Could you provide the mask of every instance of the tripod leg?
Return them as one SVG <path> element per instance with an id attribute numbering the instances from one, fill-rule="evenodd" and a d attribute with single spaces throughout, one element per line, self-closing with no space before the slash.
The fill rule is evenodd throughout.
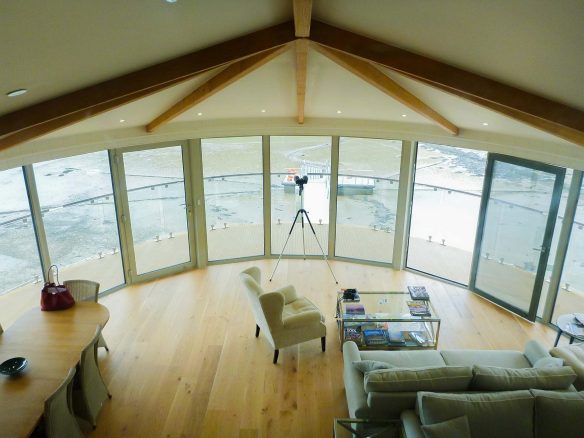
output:
<path id="1" fill-rule="evenodd" d="M 302 230 L 302 235 L 303 253 L 303 259 L 306 260 L 305 240 L 305 230 L 304 217 L 302 214 L 301 218 Z"/>
<path id="2" fill-rule="evenodd" d="M 297 221 L 299 214 L 300 216 L 301 210 L 299 210 L 296 215 L 294 220 L 292 224 L 287 238 L 283 248 L 280 254 L 276 265 L 269 280 L 271 282 L 274 276 L 281 259 L 292 233 Z"/>
<path id="3" fill-rule="evenodd" d="M 305 215 L 317 243 L 320 249 L 324 259 L 334 279 L 336 284 L 338 284 L 338 281 L 334 274 L 327 257 L 319 241 L 309 217 L 308 214 L 305 210 L 301 210 L 303 214 L 304 215 Z"/>

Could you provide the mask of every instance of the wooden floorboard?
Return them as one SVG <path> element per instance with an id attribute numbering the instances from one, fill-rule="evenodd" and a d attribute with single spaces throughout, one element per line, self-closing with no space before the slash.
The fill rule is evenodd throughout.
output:
<path id="1" fill-rule="evenodd" d="M 111 311 L 111 319 L 103 332 L 111 352 L 99 351 L 100 367 L 114 399 L 106 402 L 92 437 L 146 436 L 151 437 L 330 437 L 333 417 L 346 417 L 347 413 L 342 377 L 343 365 L 334 313 L 337 288 L 325 263 L 318 260 L 282 260 L 271 285 L 268 280 L 276 260 L 265 260 L 213 266 L 126 288 L 100 299 Z M 555 332 L 540 323 L 532 324 L 463 289 L 409 272 L 341 262 L 331 262 L 342 287 L 355 287 L 362 290 L 403 290 L 407 284 L 425 284 L 431 292 L 433 302 L 443 320 L 439 348 L 508 349 L 521 350 L 528 339 L 539 339 L 547 348 L 553 344 Z M 273 351 L 263 336 L 255 338 L 255 324 L 249 305 L 240 285 L 238 273 L 253 264 L 263 269 L 263 287 L 273 289 L 292 283 L 323 310 L 327 319 L 327 351 L 322 353 L 319 339 L 283 349 L 277 365 L 272 364 Z"/>

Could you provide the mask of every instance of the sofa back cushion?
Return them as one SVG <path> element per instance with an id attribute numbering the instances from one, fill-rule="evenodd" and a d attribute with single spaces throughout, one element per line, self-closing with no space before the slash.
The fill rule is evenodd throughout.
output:
<path id="1" fill-rule="evenodd" d="M 440 353 L 446 364 L 456 366 L 471 366 L 476 365 L 493 366 L 513 368 L 525 368 L 533 366 L 522 352 L 507 350 L 442 350 Z"/>
<path id="2" fill-rule="evenodd" d="M 463 391 L 467 389 L 472 378 L 472 369 L 469 367 L 454 367 L 440 366 L 438 367 L 400 368 L 394 368 L 386 370 L 376 370 L 365 374 L 364 381 L 365 392 L 399 392 L 422 391 Z"/>
<path id="3" fill-rule="evenodd" d="M 560 390 L 564 390 L 569 388 L 576 378 L 574 371 L 569 367 L 527 368 L 506 368 L 475 365 L 473 368 L 473 378 L 470 387 L 471 390 L 489 391 L 505 391 L 531 389 Z"/>
<path id="4" fill-rule="evenodd" d="M 534 398 L 529 391 L 509 391 L 496 393 L 454 394 L 423 392 L 418 392 L 417 406 L 422 425 L 430 425 L 443 422 L 460 417 L 467 416 L 472 438 L 525 438 L 533 436 L 533 420 Z"/>
<path id="5" fill-rule="evenodd" d="M 560 436 L 571 437 L 582 436 L 583 432 L 584 406 L 584 392 L 560 392 L 536 390 L 531 391 L 535 398 L 535 438 L 544 437 Z"/>

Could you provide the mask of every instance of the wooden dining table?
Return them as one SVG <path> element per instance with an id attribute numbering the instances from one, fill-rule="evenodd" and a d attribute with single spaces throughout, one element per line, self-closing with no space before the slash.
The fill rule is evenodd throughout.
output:
<path id="1" fill-rule="evenodd" d="M 97 325 L 103 327 L 109 319 L 109 311 L 105 306 L 94 302 L 78 302 L 67 310 L 47 312 L 34 308 L 25 313 L 0 335 L 0 363 L 12 357 L 25 357 L 29 364 L 20 374 L 13 376 L 0 375 L 0 437 L 27 437 L 33 432 L 44 411 L 44 402 L 56 390 L 66 377 L 69 370 L 79 362 L 82 352 L 94 337 Z"/>

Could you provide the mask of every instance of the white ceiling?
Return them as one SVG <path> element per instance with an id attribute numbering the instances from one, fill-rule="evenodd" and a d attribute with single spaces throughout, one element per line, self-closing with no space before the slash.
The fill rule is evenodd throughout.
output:
<path id="1" fill-rule="evenodd" d="M 0 85 L 0 115 L 26 106 L 266 27 L 292 19 L 292 0 L 179 0 L 175 5 L 159 0 L 64 0 L 58 1 L 28 0 L 18 2 L 0 1 Z M 394 1 L 314 0 L 314 18 L 445 62 L 584 110 L 584 88 L 581 84 L 584 71 L 584 0 L 448 0 L 434 1 L 424 0 Z M 306 117 L 403 122 L 429 125 L 428 121 L 336 65 L 318 53 L 309 51 Z M 292 118 L 296 116 L 295 61 L 293 52 L 289 51 L 175 119 L 174 123 L 202 120 L 249 118 Z M 473 104 L 391 72 L 386 73 L 462 129 L 490 131 L 520 137 L 560 141 L 548 135 Z M 122 127 L 143 125 L 216 73 L 209 72 L 202 76 L 104 114 L 52 133 L 48 138 L 121 128 L 120 119 L 126 120 Z M 31 91 L 20 98 L 7 98 L 5 92 L 23 87 Z"/>

